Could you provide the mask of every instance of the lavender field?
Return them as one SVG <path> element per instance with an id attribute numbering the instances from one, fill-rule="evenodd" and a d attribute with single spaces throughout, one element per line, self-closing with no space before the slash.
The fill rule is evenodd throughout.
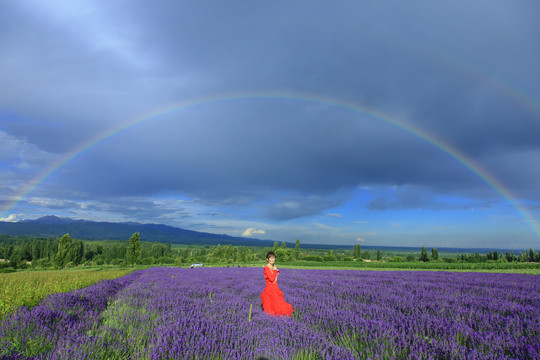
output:
<path id="1" fill-rule="evenodd" d="M 262 268 L 155 268 L 137 271 L 118 279 L 103 281 L 87 288 L 48 297 L 37 306 L 30 309 L 22 308 L 0 323 L 0 359 L 344 359 L 540 359 L 540 276 L 518 274 L 427 272 L 390 272 L 282 269 L 278 285 L 296 310 L 291 318 L 270 317 L 261 310 L 259 296 L 265 286 Z"/>

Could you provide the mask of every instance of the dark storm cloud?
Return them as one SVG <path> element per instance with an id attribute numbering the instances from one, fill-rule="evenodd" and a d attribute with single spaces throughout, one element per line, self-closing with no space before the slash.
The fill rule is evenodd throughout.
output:
<path id="1" fill-rule="evenodd" d="M 540 114 L 523 97 L 511 96 L 513 88 L 540 99 L 540 75 L 536 69 L 540 59 L 538 5 L 534 2 L 402 2 L 378 3 L 368 1 L 336 2 L 163 2 L 151 3 L 131 2 L 64 4 L 7 2 L 0 16 L 1 79 L 1 131 L 51 153 L 65 154 L 84 141 L 129 118 L 171 102 L 236 91 L 275 89 L 316 94 L 359 104 L 414 124 L 464 152 L 466 156 L 504 180 L 505 184 L 537 200 L 538 173 L 529 169 L 539 148 Z M 149 196 L 164 192 L 178 192 L 205 203 L 237 205 L 272 199 L 260 213 L 275 221 L 321 213 L 344 202 L 357 185 L 400 186 L 400 193 L 375 199 L 368 207 L 380 209 L 394 208 L 440 207 L 434 194 L 470 195 L 481 199 L 494 194 L 477 176 L 436 147 L 387 123 L 348 110 L 301 100 L 243 100 L 212 104 L 182 110 L 139 125 L 96 146 L 57 173 L 48 186 L 53 196 Z"/>
<path id="2" fill-rule="evenodd" d="M 98 4 L 83 2 L 6 2 L 2 4 L 1 21 L 2 25 L 0 49 L 3 55 L 0 59 L 2 82 L 0 89 L 2 100 L 2 127 L 11 134 L 25 138 L 48 151 L 67 152 L 89 136 L 101 132 L 104 128 L 126 116 L 146 102 L 138 89 L 144 84 L 145 68 L 138 65 L 138 61 L 145 58 L 144 54 L 136 54 L 126 47 L 129 39 L 122 39 L 116 28 L 123 28 L 119 18 L 109 22 L 104 13 L 107 9 L 97 8 Z M 27 124 L 36 122 L 40 124 L 32 127 Z"/>
<path id="3" fill-rule="evenodd" d="M 138 193 L 151 193 L 158 189 L 182 189 L 195 197 L 212 197 L 223 199 L 242 195 L 253 196 L 266 190 L 281 190 L 307 194 L 312 193 L 329 194 L 344 188 L 351 188 L 361 183 L 424 183 L 456 186 L 470 181 L 471 176 L 449 157 L 414 136 L 404 136 L 403 132 L 379 120 L 365 119 L 350 111 L 341 109 L 325 110 L 322 115 L 309 114 L 313 109 L 306 110 L 306 103 L 284 105 L 279 100 L 254 104 L 252 99 L 233 104 L 221 105 L 199 111 L 187 112 L 164 119 L 153 120 L 113 139 L 71 165 L 66 171 L 66 177 L 94 192 L 100 191 L 130 195 Z"/>
<path id="4" fill-rule="evenodd" d="M 263 211 L 263 215 L 268 218 L 274 220 L 286 220 L 300 218 L 321 213 L 325 210 L 340 205 L 345 200 L 343 196 L 334 197 L 328 196 L 323 197 L 319 196 L 307 196 L 285 196 L 278 198 L 278 202 L 273 204 L 267 205 Z"/>
<path id="5" fill-rule="evenodd" d="M 369 201 L 366 205 L 367 209 L 380 211 L 391 210 L 415 209 L 430 210 L 469 210 L 474 207 L 481 208 L 490 208 L 490 201 L 476 201 L 464 200 L 456 201 L 456 199 L 448 200 L 439 198 L 440 193 L 433 192 L 433 189 L 427 188 L 421 185 L 407 185 L 394 188 L 390 191 L 377 191 L 375 198 Z"/>

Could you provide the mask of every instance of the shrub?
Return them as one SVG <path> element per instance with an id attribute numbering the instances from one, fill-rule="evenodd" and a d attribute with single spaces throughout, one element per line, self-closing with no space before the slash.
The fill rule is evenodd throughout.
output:
<path id="1" fill-rule="evenodd" d="M 322 257 L 321 256 L 313 255 L 307 255 L 302 258 L 302 260 L 311 261 L 317 261 L 322 262 L 324 261 Z"/>
<path id="2" fill-rule="evenodd" d="M 116 259 L 111 260 L 110 264 L 113 265 L 115 265 L 119 266 L 118 265 L 122 266 L 126 265 L 126 262 L 122 259 L 120 259 L 116 258 Z"/>
<path id="3" fill-rule="evenodd" d="M 139 263 L 143 265 L 151 265 L 153 262 L 153 258 L 151 258 L 145 257 L 147 258 L 142 258 Z"/>
<path id="4" fill-rule="evenodd" d="M 160 257 L 158 260 L 158 264 L 174 264 L 175 262 L 175 260 L 171 257 L 167 257 L 163 256 L 165 257 Z"/>
<path id="5" fill-rule="evenodd" d="M 42 268 L 47 269 L 51 267 L 52 266 L 51 262 L 47 259 L 40 259 L 38 260 L 33 262 L 33 266 L 36 268 Z"/>
<path id="6" fill-rule="evenodd" d="M 408 254 L 405 259 L 405 261 L 409 262 L 413 262 L 416 261 L 416 257 L 412 254 Z"/>

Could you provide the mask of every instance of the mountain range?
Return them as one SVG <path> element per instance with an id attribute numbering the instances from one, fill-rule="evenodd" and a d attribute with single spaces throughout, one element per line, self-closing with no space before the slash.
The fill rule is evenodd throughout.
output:
<path id="1" fill-rule="evenodd" d="M 98 222 L 86 220 L 76 220 L 69 218 L 49 215 L 33 220 L 23 220 L 16 222 L 6 222 L 0 221 L 0 235 L 47 237 L 59 237 L 68 233 L 74 238 L 85 240 L 128 240 L 133 233 L 139 232 L 141 241 L 193 245 L 205 245 L 230 244 L 234 246 L 257 246 L 272 247 L 275 240 L 263 240 L 254 238 L 236 237 L 224 234 L 216 234 L 183 229 L 161 224 L 148 224 L 133 222 Z M 419 247 L 383 246 L 362 245 L 363 250 L 377 250 L 419 252 Z M 463 253 L 486 252 L 494 249 L 478 248 L 449 248 L 439 247 L 439 252 Z M 301 243 L 301 248 L 334 249 L 352 249 L 352 245 L 316 244 Z M 294 248 L 295 243 L 286 242 L 287 247 Z M 496 249 L 503 252 L 507 250 L 512 251 L 516 249 Z"/>
<path id="2" fill-rule="evenodd" d="M 11 235 L 20 235 L 44 237 L 58 237 L 69 232 L 70 237 L 87 240 L 128 240 L 133 233 L 139 232 L 141 241 L 157 242 L 179 244 L 206 244 L 211 245 L 224 244 L 254 246 L 273 246 L 275 241 L 231 236 L 223 234 L 215 234 L 184 229 L 161 224 L 146 224 L 134 222 L 99 222 L 84 220 L 77 220 L 50 215 L 32 220 L 23 220 L 16 222 L 0 222 L 0 234 Z M 295 244 L 287 242 L 287 246 Z"/>

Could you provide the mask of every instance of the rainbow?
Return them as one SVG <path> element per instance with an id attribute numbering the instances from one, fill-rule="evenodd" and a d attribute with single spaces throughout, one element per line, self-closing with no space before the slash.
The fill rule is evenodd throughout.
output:
<path id="1" fill-rule="evenodd" d="M 402 130 L 426 142 L 451 157 L 484 182 L 509 203 L 531 227 L 534 232 L 540 237 L 540 225 L 528 211 L 518 203 L 515 196 L 498 180 L 462 152 L 416 126 L 381 112 L 364 107 L 354 103 L 308 93 L 304 93 L 281 91 L 267 91 L 265 92 L 245 92 L 229 93 L 175 102 L 143 114 L 116 126 L 82 144 L 49 166 L 40 174 L 26 185 L 23 190 L 12 202 L 7 205 L 3 211 L 5 217 L 24 199 L 55 173 L 75 159 L 79 157 L 105 141 L 141 123 L 157 119 L 164 115 L 180 110 L 215 103 L 257 99 L 280 100 L 291 100 L 323 104 L 356 112 L 375 120 L 382 121 Z"/>

